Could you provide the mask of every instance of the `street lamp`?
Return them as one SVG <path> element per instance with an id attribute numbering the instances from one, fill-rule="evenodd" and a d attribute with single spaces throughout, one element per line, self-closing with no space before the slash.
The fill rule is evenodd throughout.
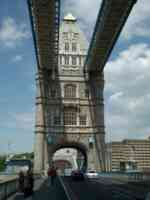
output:
<path id="1" fill-rule="evenodd" d="M 48 134 L 47 135 L 47 140 L 48 144 L 52 144 L 53 142 L 53 140 L 52 135 Z"/>

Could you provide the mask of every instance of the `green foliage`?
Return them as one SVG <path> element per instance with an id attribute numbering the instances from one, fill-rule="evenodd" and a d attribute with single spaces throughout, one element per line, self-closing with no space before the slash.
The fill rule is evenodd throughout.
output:
<path id="1" fill-rule="evenodd" d="M 3 171 L 5 167 L 5 163 L 6 157 L 4 156 L 0 156 L 0 171 Z"/>
<path id="2" fill-rule="evenodd" d="M 10 159 L 28 159 L 33 160 L 34 156 L 34 154 L 32 151 L 31 153 L 25 152 L 27 153 L 16 154 Z M 6 168 L 5 167 L 6 156 L 0 156 L 0 171 L 2 171 Z"/>
<path id="3" fill-rule="evenodd" d="M 34 156 L 34 154 L 32 151 L 31 153 L 25 152 L 27 153 L 18 154 L 14 155 L 12 159 L 28 159 L 33 160 Z"/>

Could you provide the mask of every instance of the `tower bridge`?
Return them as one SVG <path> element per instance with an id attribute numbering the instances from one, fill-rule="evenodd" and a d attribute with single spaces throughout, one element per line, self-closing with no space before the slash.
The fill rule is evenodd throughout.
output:
<path id="1" fill-rule="evenodd" d="M 104 83 L 103 70 L 111 52 L 136 0 L 103 0 L 97 19 L 89 49 L 87 49 L 87 42 L 83 33 L 79 28 L 77 19 L 71 14 L 66 15 L 60 24 L 60 0 L 42 1 L 44 0 L 28 0 L 28 5 L 32 30 L 36 56 L 37 60 L 37 72 L 36 83 L 37 87 L 36 108 L 35 141 L 35 156 L 34 165 L 36 173 L 47 169 L 51 163 L 54 150 L 57 145 L 64 147 L 69 144 L 75 143 L 84 147 L 88 160 L 87 166 L 83 166 L 84 171 L 87 168 L 94 168 L 100 171 L 105 171 L 105 137 L 104 114 L 104 108 L 103 95 Z M 92 145 L 89 143 L 91 139 Z"/>
<path id="2" fill-rule="evenodd" d="M 105 171 L 105 135 L 104 112 L 104 102 L 103 98 L 104 80 L 103 70 L 113 48 L 128 17 L 137 0 L 103 0 L 98 15 L 91 42 L 89 48 L 85 37 L 78 25 L 78 20 L 71 14 L 67 14 L 60 23 L 60 0 L 27 0 L 37 63 L 36 86 L 37 90 L 36 101 L 35 145 L 34 156 L 34 168 L 35 172 L 41 174 L 50 166 L 55 159 L 58 165 L 76 165 L 75 160 L 59 158 L 60 154 L 54 154 L 61 149 L 72 148 L 77 150 L 76 155 L 77 159 L 83 157 L 84 161 L 81 167 L 85 171 L 90 168 L 103 172 Z M 137 189 L 137 185 L 132 183 L 131 189 L 128 184 L 129 178 L 124 176 L 122 181 L 118 175 L 113 180 L 113 177 L 104 177 L 102 173 L 100 180 L 91 181 L 87 179 L 83 182 L 74 183 L 70 178 L 57 179 L 55 187 L 49 187 L 48 182 L 43 179 L 37 180 L 35 186 L 35 194 L 33 198 L 38 199 L 78 199 L 94 200 L 101 199 L 144 199 L 143 192 Z M 16 180 L 11 180 L 10 184 L 1 182 L 0 199 L 5 199 L 12 193 L 16 191 Z M 9 199 L 23 199 L 15 195 Z"/>

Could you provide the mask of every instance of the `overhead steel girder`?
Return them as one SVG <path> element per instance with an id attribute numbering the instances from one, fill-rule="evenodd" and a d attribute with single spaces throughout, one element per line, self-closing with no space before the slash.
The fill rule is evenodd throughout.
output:
<path id="1" fill-rule="evenodd" d="M 28 2 L 29 13 L 33 37 L 35 50 L 38 69 L 55 69 L 55 68 L 58 64 L 58 50 L 59 46 L 58 44 L 59 40 L 59 36 L 60 6 L 60 0 L 27 0 Z"/>
<path id="2" fill-rule="evenodd" d="M 85 62 L 84 68 L 85 72 L 99 71 L 102 72 L 106 63 L 115 44 L 124 25 L 128 17 L 133 6 L 136 2 L 136 0 L 103 0 L 98 16 L 94 31 L 86 59 Z"/>

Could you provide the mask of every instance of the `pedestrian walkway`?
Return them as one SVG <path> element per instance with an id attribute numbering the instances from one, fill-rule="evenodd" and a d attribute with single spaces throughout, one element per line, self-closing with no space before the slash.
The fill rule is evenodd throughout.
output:
<path id="1" fill-rule="evenodd" d="M 34 194 L 32 198 L 30 197 L 31 198 L 26 198 L 26 200 L 51 200 L 49 199 L 56 200 L 66 200 L 65 194 L 63 189 L 57 177 L 55 184 L 52 187 L 50 184 L 48 180 L 47 179 L 43 179 L 38 181 L 37 182 L 34 189 Z M 11 200 L 22 200 L 24 199 L 23 194 L 17 193 L 12 197 L 8 199 Z"/>

